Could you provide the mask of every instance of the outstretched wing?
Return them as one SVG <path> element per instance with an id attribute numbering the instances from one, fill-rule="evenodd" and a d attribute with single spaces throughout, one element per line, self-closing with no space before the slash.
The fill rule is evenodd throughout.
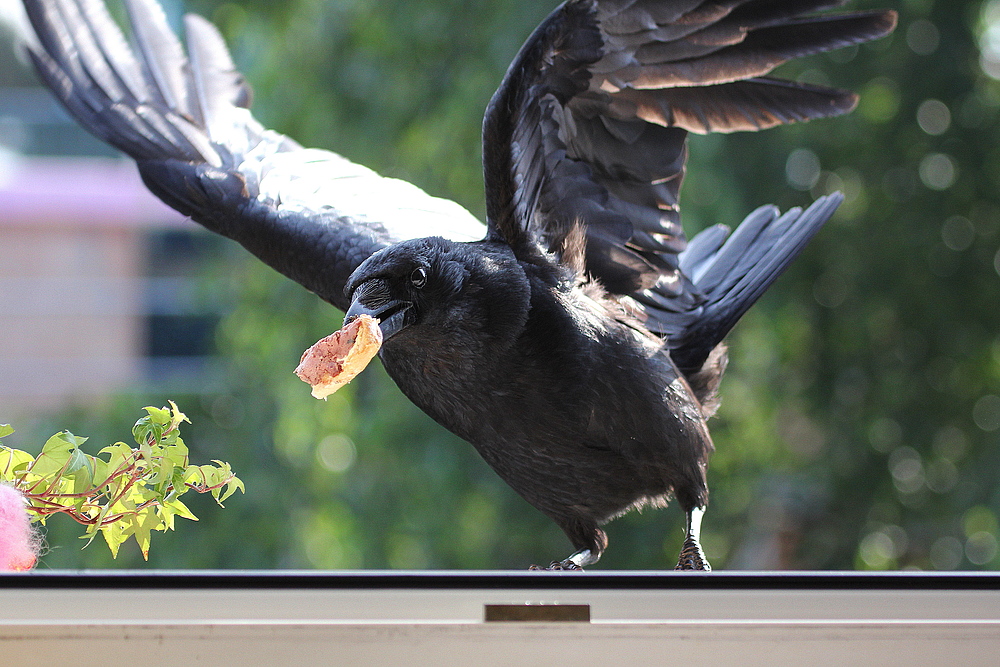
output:
<path id="1" fill-rule="evenodd" d="M 770 206 L 747 219 L 755 231 L 742 234 L 719 253 L 729 230 L 715 227 L 691 251 L 698 255 L 684 262 L 686 239 L 680 224 L 678 194 L 684 171 L 687 134 L 762 129 L 785 123 L 842 114 L 857 104 L 854 93 L 765 77 L 773 68 L 789 59 L 870 40 L 892 31 L 896 14 L 884 11 L 806 17 L 807 13 L 844 3 L 839 0 L 569 0 L 548 17 L 523 47 L 488 108 L 484 137 L 490 233 L 527 252 L 535 243 L 601 281 L 608 290 L 633 301 L 651 330 L 670 337 L 672 348 L 699 328 L 717 331 L 753 303 L 725 304 L 726 317 L 712 310 L 711 298 L 724 298 L 749 272 L 766 287 L 835 209 L 835 201 L 781 216 Z M 692 267 L 711 261 L 710 284 L 698 285 Z M 756 282 L 740 299 L 763 291 Z M 773 245 L 771 255 L 762 252 L 764 240 Z M 582 226 L 586 243 L 574 242 Z"/>
<path id="2" fill-rule="evenodd" d="M 430 196 L 409 183 L 381 176 L 332 152 L 303 148 L 289 138 L 264 128 L 249 113 L 250 91 L 232 61 L 220 35 L 210 23 L 195 15 L 185 16 L 187 55 L 155 0 L 125 0 L 135 47 L 131 48 L 101 0 L 23 0 L 38 41 L 28 49 L 38 73 L 76 119 L 92 133 L 136 159 L 145 184 L 163 201 L 211 230 L 236 240 L 265 262 L 343 310 L 348 306 L 342 289 L 352 271 L 374 251 L 400 240 L 435 235 L 461 240 L 479 240 L 486 228 L 459 204 Z"/>

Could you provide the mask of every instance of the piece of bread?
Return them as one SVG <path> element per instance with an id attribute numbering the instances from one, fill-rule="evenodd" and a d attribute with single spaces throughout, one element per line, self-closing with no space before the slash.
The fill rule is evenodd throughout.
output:
<path id="1" fill-rule="evenodd" d="M 313 397 L 324 399 L 349 382 L 363 370 L 377 353 L 382 343 L 382 335 L 377 320 L 368 315 L 360 315 L 339 330 L 322 339 L 304 352 L 295 373 L 301 379 L 311 385 Z"/>

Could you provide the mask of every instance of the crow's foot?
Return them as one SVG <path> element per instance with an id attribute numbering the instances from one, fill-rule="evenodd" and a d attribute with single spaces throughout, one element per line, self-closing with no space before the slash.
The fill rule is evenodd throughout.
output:
<path id="1" fill-rule="evenodd" d="M 552 561 L 547 568 L 536 565 L 531 565 L 528 571 L 583 571 L 583 566 L 588 566 L 597 562 L 600 557 L 600 551 L 593 551 L 589 548 L 585 548 L 576 552 L 567 558 L 561 561 Z"/>
<path id="2" fill-rule="evenodd" d="M 677 564 L 674 570 L 699 571 L 711 571 L 711 567 L 705 556 L 700 544 L 695 540 L 689 538 L 686 539 Z"/>
<path id="3" fill-rule="evenodd" d="M 583 568 L 568 558 L 562 561 L 552 561 L 547 567 L 543 567 L 536 565 L 529 566 L 529 571 L 577 571 L 584 572 Z"/>

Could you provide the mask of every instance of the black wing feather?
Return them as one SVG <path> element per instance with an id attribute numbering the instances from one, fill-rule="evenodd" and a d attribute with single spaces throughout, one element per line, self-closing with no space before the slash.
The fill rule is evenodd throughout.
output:
<path id="1" fill-rule="evenodd" d="M 774 207 L 763 207 L 752 213 L 718 249 L 686 262 L 682 259 L 682 265 L 690 269 L 694 282 L 705 293 L 705 303 L 699 308 L 698 317 L 678 331 L 672 332 L 670 340 L 671 354 L 678 367 L 687 372 L 696 372 L 715 347 L 749 308 L 785 269 L 835 211 L 844 198 L 836 193 L 818 199 L 805 211 L 794 207 L 781 216 Z M 718 241 L 718 232 L 704 231 L 712 235 L 706 247 Z"/>
<path id="2" fill-rule="evenodd" d="M 710 96 L 706 96 L 701 88 L 693 87 L 670 88 L 656 91 L 624 89 L 615 95 L 616 102 L 611 111 L 617 115 L 634 116 L 654 124 L 679 127 L 695 133 L 747 131 L 766 129 L 778 125 L 837 115 L 851 111 L 857 103 L 857 96 L 852 92 L 764 77 L 714 86 Z"/>
<path id="3" fill-rule="evenodd" d="M 90 132 L 136 159 L 145 184 L 165 202 L 210 229 L 239 242 L 265 262 L 343 310 L 349 305 L 343 291 L 348 276 L 368 255 L 396 241 L 432 235 L 473 241 L 483 237 L 486 229 L 458 204 L 430 196 L 408 183 L 382 177 L 335 154 L 299 146 L 295 141 L 262 127 L 249 113 L 250 92 L 213 25 L 196 16 L 185 17 L 189 58 L 154 0 L 125 0 L 135 45 L 132 49 L 101 0 L 23 0 L 39 43 L 28 50 L 39 74 L 73 116 Z"/>
<path id="4" fill-rule="evenodd" d="M 669 338 L 674 357 L 684 369 L 696 368 L 742 314 L 785 267 L 836 208 L 838 197 L 824 198 L 805 212 L 794 210 L 782 217 L 770 207 L 753 213 L 727 243 L 721 226 L 711 230 L 687 252 L 677 199 L 683 177 L 687 132 L 757 130 L 785 123 L 838 115 L 853 109 L 857 97 L 851 92 L 779 80 L 765 75 L 789 59 L 866 41 L 887 34 L 896 23 L 893 11 L 807 16 L 811 12 L 844 4 L 836 0 L 569 0 L 548 17 L 522 48 L 489 106 L 483 128 L 489 233 L 508 242 L 528 261 L 543 261 L 547 251 L 569 266 L 582 266 L 612 294 L 632 303 L 649 330 Z M 586 243 L 564 244 L 578 226 L 585 231 Z"/>

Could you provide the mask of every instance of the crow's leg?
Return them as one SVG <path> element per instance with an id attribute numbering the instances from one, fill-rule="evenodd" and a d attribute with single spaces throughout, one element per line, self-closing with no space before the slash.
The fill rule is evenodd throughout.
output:
<path id="1" fill-rule="evenodd" d="M 546 567 L 531 565 L 528 570 L 571 570 L 582 571 L 583 567 L 597 563 L 607 545 L 607 536 L 593 521 L 577 517 L 571 518 L 557 518 L 556 520 L 578 550 L 562 561 L 553 561 Z"/>
<path id="2" fill-rule="evenodd" d="M 686 535 L 683 547 L 675 570 L 711 571 L 711 567 L 705 556 L 700 544 L 701 524 L 705 510 L 704 506 L 692 508 L 686 512 Z"/>

